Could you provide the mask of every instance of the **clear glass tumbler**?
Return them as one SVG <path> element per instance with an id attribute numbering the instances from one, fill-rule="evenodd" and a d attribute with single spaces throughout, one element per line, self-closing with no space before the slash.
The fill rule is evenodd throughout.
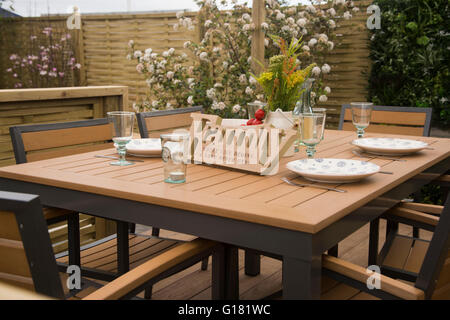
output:
<path id="1" fill-rule="evenodd" d="M 300 121 L 299 126 L 299 132 L 300 140 L 303 145 L 307 147 L 306 151 L 308 158 L 312 158 L 316 152 L 316 145 L 320 143 L 322 139 L 324 131 L 325 126 L 325 122 L 326 116 L 322 113 L 310 113 L 306 114 L 299 114 Z"/>
<path id="2" fill-rule="evenodd" d="M 135 164 L 126 160 L 126 145 L 132 140 L 135 114 L 134 112 L 116 111 L 112 112 L 108 112 L 107 115 L 108 120 L 111 126 L 113 140 L 118 152 L 119 156 L 119 160 L 114 162 L 109 163 L 112 165 L 124 166 Z"/>
<path id="3" fill-rule="evenodd" d="M 162 150 L 162 159 L 164 163 L 164 181 L 168 183 L 172 183 L 177 184 L 186 182 L 187 155 L 186 154 L 190 148 L 185 144 L 189 143 L 189 134 L 177 133 L 172 133 L 170 134 L 163 134 L 160 136 L 161 140 Z"/>
<path id="4" fill-rule="evenodd" d="M 358 138 L 363 138 L 365 131 L 365 129 L 369 126 L 371 118 L 373 103 L 367 102 L 351 102 L 352 119 L 353 123 L 357 130 L 357 134 Z"/>

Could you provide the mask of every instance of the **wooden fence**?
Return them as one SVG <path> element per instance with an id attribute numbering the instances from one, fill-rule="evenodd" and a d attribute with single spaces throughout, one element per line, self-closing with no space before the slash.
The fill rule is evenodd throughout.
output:
<path id="1" fill-rule="evenodd" d="M 183 45 L 185 41 L 199 38 L 199 31 L 188 32 L 184 29 L 174 31 L 173 26 L 177 21 L 175 13 L 157 13 L 153 14 L 138 14 L 124 15 L 120 14 L 100 15 L 82 15 L 82 29 L 72 33 L 77 41 L 77 57 L 82 63 L 82 85 L 125 85 L 129 87 L 129 103 L 133 103 L 139 95 L 145 94 L 146 84 L 142 76 L 136 72 L 134 63 L 125 59 L 128 41 L 134 39 L 136 47 L 144 49 L 150 47 L 159 53 L 172 47 L 178 50 L 184 50 Z M 353 13 L 353 18 L 339 24 L 337 30 L 341 43 L 331 54 L 328 61 L 333 71 L 327 79 L 327 84 L 333 89 L 328 101 L 323 105 L 332 110 L 329 112 L 330 118 L 328 123 L 336 127 L 341 104 L 356 100 L 365 101 L 367 92 L 367 77 L 369 65 L 368 34 L 365 24 L 367 18 L 366 9 L 369 2 L 365 1 L 355 1 L 360 8 L 360 13 Z M 17 33 L 16 43 L 12 51 L 9 43 L 0 43 L 1 47 L 6 49 L 0 55 L 0 67 L 3 71 L 7 62 L 7 58 L 28 35 L 25 29 Z M 31 26 L 42 26 L 42 18 L 29 18 L 7 23 L 16 25 L 13 29 L 18 29 L 17 25 L 27 26 L 28 34 Z M 67 16 L 48 17 L 48 24 L 60 25 L 65 23 Z M 0 72 L 0 88 L 11 87 L 2 71 Z M 253 47 L 253 55 L 261 57 L 262 46 L 255 43 Z M 261 11 L 255 10 L 254 14 L 257 21 L 262 20 Z M 197 13 L 188 13 L 193 19 Z M 254 0 L 256 4 L 262 1 Z"/>

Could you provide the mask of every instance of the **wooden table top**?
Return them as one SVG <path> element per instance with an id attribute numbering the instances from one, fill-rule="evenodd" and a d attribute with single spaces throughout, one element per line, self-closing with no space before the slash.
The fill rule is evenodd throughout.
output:
<path id="1" fill-rule="evenodd" d="M 95 158 L 94 155 L 115 155 L 115 151 L 111 149 L 52 159 L 0 168 L 0 177 L 30 182 L 159 205 L 283 228 L 311 233 L 316 233 L 329 225 L 381 195 L 450 156 L 450 139 L 445 139 L 430 137 L 403 137 L 428 142 L 434 148 L 413 155 L 401 157 L 407 162 L 392 161 L 383 159 L 369 160 L 381 166 L 383 171 L 393 171 L 393 175 L 377 174 L 357 183 L 337 185 L 328 185 L 347 190 L 347 194 L 307 187 L 301 188 L 288 185 L 279 179 L 284 176 L 294 179 L 295 175 L 284 167 L 287 162 L 306 157 L 304 150 L 292 157 L 280 159 L 280 172 L 273 176 L 260 176 L 200 165 L 188 165 L 187 174 L 187 183 L 176 185 L 163 183 L 163 161 L 159 158 L 142 158 L 145 162 L 125 167 L 110 166 L 111 160 Z M 316 157 L 367 160 L 355 156 L 351 151 L 355 148 L 349 143 L 356 138 L 355 132 L 327 130 L 325 134 L 325 140 L 318 145 Z M 367 134 L 366 137 L 389 136 L 385 134 Z M 296 178 L 296 182 L 308 182 L 300 178 Z"/>

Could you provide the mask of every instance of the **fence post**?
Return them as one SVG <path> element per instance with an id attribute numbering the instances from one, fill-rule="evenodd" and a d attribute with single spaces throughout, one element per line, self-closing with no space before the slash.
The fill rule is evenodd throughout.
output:
<path id="1" fill-rule="evenodd" d="M 83 26 L 83 22 L 81 19 L 80 28 L 75 30 L 76 38 L 76 53 L 78 57 L 78 62 L 81 66 L 80 71 L 80 81 L 79 85 L 82 86 L 87 86 L 86 73 L 86 68 L 84 56 L 84 47 Z"/>
<path id="2" fill-rule="evenodd" d="M 265 40 L 265 35 L 262 29 L 261 25 L 265 20 L 265 0 L 253 0 L 252 11 L 252 20 L 255 25 L 255 29 L 253 33 L 252 42 L 251 54 L 252 60 L 252 68 L 253 72 L 257 75 L 263 71 L 261 66 L 256 62 L 258 61 L 264 64 L 265 48 L 264 42 Z"/>

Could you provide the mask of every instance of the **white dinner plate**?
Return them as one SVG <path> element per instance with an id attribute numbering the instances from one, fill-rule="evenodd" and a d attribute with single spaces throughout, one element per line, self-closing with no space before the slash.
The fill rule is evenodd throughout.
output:
<path id="1" fill-rule="evenodd" d="M 287 164 L 287 168 L 309 180 L 318 182 L 329 183 L 349 183 L 358 181 L 370 176 L 380 171 L 380 167 L 377 165 L 366 161 L 343 159 L 303 159 L 290 162 Z"/>
<path id="2" fill-rule="evenodd" d="M 393 138 L 362 138 L 353 141 L 352 144 L 360 148 L 366 152 L 381 155 L 406 155 L 414 153 L 422 150 L 428 146 L 428 144 L 422 141 L 405 139 Z"/>
<path id="3" fill-rule="evenodd" d="M 162 149 L 161 146 L 161 139 L 132 139 L 126 146 L 127 150 L 127 154 L 140 157 L 160 157 Z"/>

